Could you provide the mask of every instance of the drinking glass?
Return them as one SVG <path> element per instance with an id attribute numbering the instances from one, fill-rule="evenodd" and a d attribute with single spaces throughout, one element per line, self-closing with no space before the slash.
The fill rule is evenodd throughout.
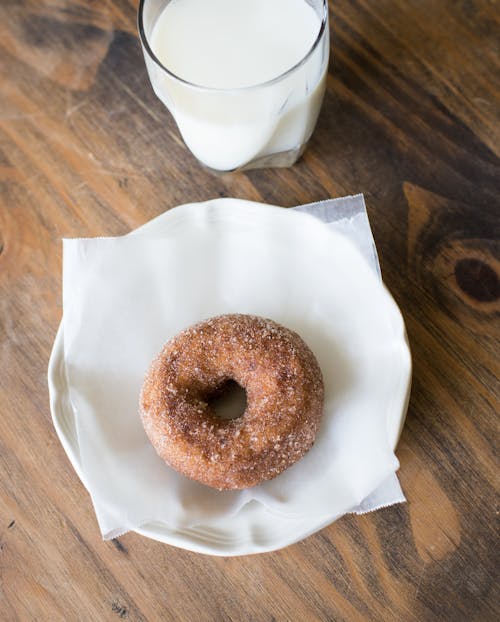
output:
<path id="1" fill-rule="evenodd" d="M 252 86 L 227 89 L 205 87 L 191 83 L 174 74 L 156 57 L 151 45 L 151 38 L 155 22 L 170 0 L 141 0 L 138 17 L 139 34 L 148 73 L 154 91 L 173 116 L 186 145 L 198 160 L 206 167 L 220 172 L 267 167 L 288 167 L 295 163 L 303 152 L 316 124 L 325 90 L 329 51 L 328 0 L 305 0 L 316 12 L 320 21 L 319 32 L 310 50 L 299 62 L 274 79 Z M 283 14 L 283 28 L 287 27 L 287 17 Z"/>

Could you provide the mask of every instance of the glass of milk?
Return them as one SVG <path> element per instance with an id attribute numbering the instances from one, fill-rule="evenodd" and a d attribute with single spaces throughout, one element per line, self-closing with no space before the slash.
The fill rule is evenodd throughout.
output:
<path id="1" fill-rule="evenodd" d="M 154 91 L 173 116 L 186 145 L 203 165 L 217 171 L 229 171 L 262 167 L 283 167 L 292 165 L 301 155 L 313 131 L 320 110 L 325 88 L 329 51 L 328 0 L 141 0 L 138 19 L 139 33 L 148 72 Z"/>

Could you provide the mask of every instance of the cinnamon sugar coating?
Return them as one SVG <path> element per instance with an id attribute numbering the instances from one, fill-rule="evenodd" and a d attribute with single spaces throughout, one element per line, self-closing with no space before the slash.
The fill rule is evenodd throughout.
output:
<path id="1" fill-rule="evenodd" d="M 152 364 L 144 380 L 140 398 L 140 413 L 145 430 L 156 451 L 166 463 L 187 477 L 218 489 L 244 489 L 273 478 L 300 459 L 313 445 L 322 414 L 324 393 L 322 374 L 314 355 L 298 334 L 270 320 L 250 315 L 230 314 L 215 317 L 186 329 L 167 343 Z M 209 405 L 210 398 L 229 380 L 233 380 L 247 391 L 247 407 L 242 416 L 231 420 L 221 420 Z"/>

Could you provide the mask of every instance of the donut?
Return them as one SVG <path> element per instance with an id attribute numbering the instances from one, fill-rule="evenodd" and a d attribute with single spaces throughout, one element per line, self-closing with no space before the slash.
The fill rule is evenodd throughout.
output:
<path id="1" fill-rule="evenodd" d="M 300 459 L 313 445 L 323 410 L 324 389 L 321 371 L 314 355 L 299 335 L 271 320 L 246 314 L 230 314 L 214 317 L 188 328 L 166 343 L 146 374 L 140 396 L 140 414 L 145 431 L 156 452 L 170 467 L 187 477 L 219 490 L 248 488 L 275 477 Z M 246 391 L 247 403 L 244 413 L 238 418 L 223 420 L 215 414 L 210 402 L 229 381 L 234 381 Z"/>

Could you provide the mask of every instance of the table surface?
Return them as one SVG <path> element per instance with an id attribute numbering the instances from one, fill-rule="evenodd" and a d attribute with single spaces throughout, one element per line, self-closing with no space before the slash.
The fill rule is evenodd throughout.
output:
<path id="1" fill-rule="evenodd" d="M 306 154 L 295 167 L 215 176 L 201 168 L 183 146 L 173 121 L 150 89 L 136 33 L 136 0 L 19 0 L 0 3 L 1 84 L 0 331 L 0 601 L 2 620 L 303 620 L 499 620 L 496 532 L 498 479 L 495 458 L 496 414 L 499 410 L 498 351 L 500 296 L 499 207 L 499 123 L 498 10 L 488 0 L 377 0 L 340 0 L 331 3 L 332 57 L 323 112 Z M 288 206 L 359 192 L 364 192 L 385 281 L 404 313 L 414 358 L 413 387 L 407 420 L 397 452 L 401 465 L 399 476 L 409 502 L 363 516 L 347 516 L 300 543 L 274 553 L 226 559 L 193 554 L 130 533 L 107 543 L 101 540 L 89 496 L 70 465 L 51 424 L 46 377 L 47 362 L 61 314 L 61 237 L 124 234 L 176 204 L 227 195 Z"/>

